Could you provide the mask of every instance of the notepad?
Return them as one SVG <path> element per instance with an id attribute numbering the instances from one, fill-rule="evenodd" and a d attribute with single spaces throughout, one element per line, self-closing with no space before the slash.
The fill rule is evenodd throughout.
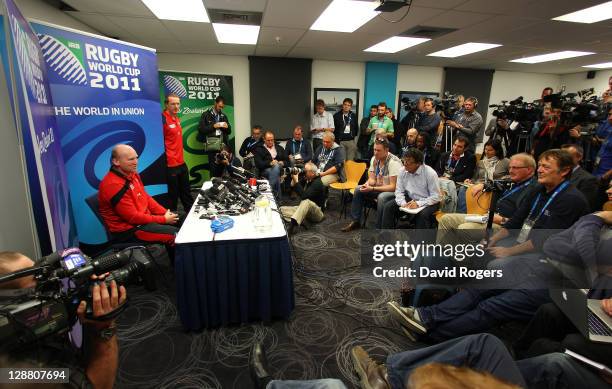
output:
<path id="1" fill-rule="evenodd" d="M 488 216 L 486 215 L 466 215 L 464 221 L 467 222 L 471 222 L 475 223 L 484 224 L 487 222 L 488 218 Z"/>
<path id="2" fill-rule="evenodd" d="M 426 206 L 422 206 L 417 208 L 411 209 L 403 207 L 398 208 L 403 212 L 411 214 L 417 214 L 427 207 Z"/>

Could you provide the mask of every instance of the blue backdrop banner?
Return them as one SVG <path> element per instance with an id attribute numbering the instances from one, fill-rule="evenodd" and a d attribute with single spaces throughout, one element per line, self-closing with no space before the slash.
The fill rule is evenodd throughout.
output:
<path id="1" fill-rule="evenodd" d="M 9 47 L 8 52 L 3 50 L 3 56 L 10 52 L 12 73 L 12 86 L 9 91 L 14 91 L 16 99 L 12 99 L 16 119 L 22 134 L 28 173 L 28 180 L 41 247 L 44 253 L 61 249 L 77 244 L 72 215 L 67 181 L 60 143 L 47 71 L 37 37 L 12 0 L 5 0 Z"/>
<path id="2" fill-rule="evenodd" d="M 92 209 L 100 182 L 109 169 L 112 146 L 121 143 L 131 144 L 139 155 L 139 171 L 149 194 L 153 196 L 165 194 L 167 190 L 165 175 L 165 162 L 156 56 L 155 50 L 62 27 L 38 23 L 31 23 L 38 36 L 48 71 L 59 129 L 59 137 L 65 162 L 79 238 L 82 243 L 92 245 L 104 243 L 106 239 L 104 227 Z"/>

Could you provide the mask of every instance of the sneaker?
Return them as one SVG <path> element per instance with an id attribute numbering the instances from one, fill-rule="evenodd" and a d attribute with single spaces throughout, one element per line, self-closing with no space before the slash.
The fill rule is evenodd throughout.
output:
<path id="1" fill-rule="evenodd" d="M 417 333 L 418 334 L 423 335 L 427 333 L 427 329 L 422 322 L 414 317 L 416 309 L 413 307 L 401 307 L 396 301 L 392 301 L 387 303 L 387 308 L 392 315 L 399 321 L 401 325 Z"/>

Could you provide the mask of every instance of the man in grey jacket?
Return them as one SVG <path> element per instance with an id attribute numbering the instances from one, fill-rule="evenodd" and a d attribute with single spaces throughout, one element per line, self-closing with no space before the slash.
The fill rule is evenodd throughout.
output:
<path id="1" fill-rule="evenodd" d="M 468 138 L 469 142 L 468 149 L 474 153 L 476 145 L 476 138 L 484 123 L 482 117 L 475 109 L 478 104 L 478 100 L 474 97 L 468 97 L 464 103 L 464 112 L 457 116 L 457 120 L 447 120 L 446 124 L 454 128 L 458 133 L 463 135 Z"/>

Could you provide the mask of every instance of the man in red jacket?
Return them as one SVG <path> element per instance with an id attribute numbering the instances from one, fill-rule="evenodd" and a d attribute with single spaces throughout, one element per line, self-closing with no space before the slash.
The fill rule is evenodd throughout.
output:
<path id="1" fill-rule="evenodd" d="M 162 118 L 164 139 L 167 168 L 167 177 L 169 204 L 171 210 L 176 210 L 179 196 L 186 214 L 188 213 L 193 203 L 193 199 L 190 192 L 189 177 L 189 172 L 184 160 L 183 149 L 183 136 L 181 124 L 177 115 L 180 109 L 180 99 L 177 94 L 171 93 L 166 96 L 165 101 L 165 109 L 162 113 Z"/>
<path id="2" fill-rule="evenodd" d="M 138 156 L 135 150 L 128 145 L 120 144 L 112 149 L 111 168 L 100 184 L 99 191 L 99 210 L 105 225 L 115 240 L 129 240 L 134 238 L 146 242 L 156 242 L 165 244 L 173 247 L 177 229 L 174 225 L 178 220 L 178 215 L 163 207 L 147 194 L 141 179 L 137 172 Z"/>

